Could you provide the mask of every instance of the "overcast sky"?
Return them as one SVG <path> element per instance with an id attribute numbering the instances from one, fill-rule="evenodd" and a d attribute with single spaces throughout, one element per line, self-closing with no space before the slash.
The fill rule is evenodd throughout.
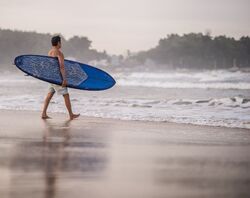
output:
<path id="1" fill-rule="evenodd" d="M 192 32 L 204 32 L 209 29 L 213 36 L 221 34 L 238 38 L 243 35 L 250 35 L 250 0 L 149 0 L 50 0 L 0 0 L 0 28 L 10 29 L 27 30 L 49 33 L 61 33 L 67 38 L 76 35 L 86 36 L 93 41 L 92 47 L 101 50 L 106 49 L 108 53 L 112 53 L 116 54 L 123 53 L 128 49 L 132 51 L 146 50 L 157 45 L 158 40 L 170 33 L 176 33 L 180 34 Z"/>

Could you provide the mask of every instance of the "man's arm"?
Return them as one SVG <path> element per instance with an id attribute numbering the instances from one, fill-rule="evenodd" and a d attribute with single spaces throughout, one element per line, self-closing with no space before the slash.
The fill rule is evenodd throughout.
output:
<path id="1" fill-rule="evenodd" d="M 64 62 L 64 55 L 61 53 L 59 53 L 58 58 L 59 62 L 60 70 L 62 77 L 63 83 L 62 81 L 62 86 L 65 87 L 67 85 L 66 76 Z"/>

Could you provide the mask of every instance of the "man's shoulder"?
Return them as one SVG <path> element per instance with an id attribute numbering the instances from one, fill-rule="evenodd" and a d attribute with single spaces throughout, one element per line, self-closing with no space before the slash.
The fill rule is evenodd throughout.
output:
<path id="1" fill-rule="evenodd" d="M 48 53 L 49 56 L 58 57 L 58 56 L 62 56 L 63 57 L 64 56 L 62 52 L 60 50 L 50 49 L 50 51 Z"/>

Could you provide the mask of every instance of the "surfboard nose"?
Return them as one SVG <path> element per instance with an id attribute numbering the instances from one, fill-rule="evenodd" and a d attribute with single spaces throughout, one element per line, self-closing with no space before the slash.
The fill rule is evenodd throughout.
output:
<path id="1" fill-rule="evenodd" d="M 110 87 L 109 88 L 113 87 L 116 83 L 115 79 L 111 76 L 108 74 L 109 84 L 110 82 Z"/>
<path id="2" fill-rule="evenodd" d="M 112 87 L 116 84 L 116 82 L 112 76 L 105 72 L 102 72 L 101 76 L 100 74 L 100 78 L 106 79 L 104 80 L 106 81 L 102 83 L 106 85 L 106 89 L 108 89 Z"/>
<path id="3" fill-rule="evenodd" d="M 22 58 L 20 56 L 16 56 L 18 57 L 15 57 L 14 63 L 16 66 L 20 66 L 22 63 Z"/>

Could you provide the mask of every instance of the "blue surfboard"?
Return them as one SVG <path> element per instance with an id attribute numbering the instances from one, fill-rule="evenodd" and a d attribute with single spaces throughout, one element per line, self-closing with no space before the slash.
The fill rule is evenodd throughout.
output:
<path id="1" fill-rule="evenodd" d="M 65 59 L 64 61 L 65 67 L 66 77 L 67 83 L 67 87 L 84 90 L 91 90 L 95 91 L 108 89 L 114 86 L 116 82 L 109 74 L 102 70 L 89 65 Z M 22 71 L 27 74 L 41 80 L 51 83 L 59 85 L 63 84 L 62 83 L 62 77 L 60 71 L 59 65 L 58 58 L 40 55 L 21 55 L 16 57 L 14 62 L 17 67 Z"/>

